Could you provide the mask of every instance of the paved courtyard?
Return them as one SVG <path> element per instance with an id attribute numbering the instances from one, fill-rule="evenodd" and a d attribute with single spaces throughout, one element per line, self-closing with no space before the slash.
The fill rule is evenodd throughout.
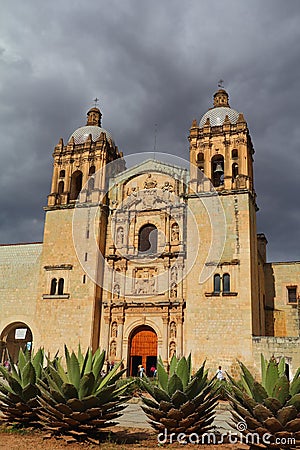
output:
<path id="1" fill-rule="evenodd" d="M 142 402 L 138 399 L 136 403 L 129 402 L 127 407 L 122 416 L 118 419 L 119 425 L 124 427 L 145 428 L 151 428 L 147 420 L 146 414 L 144 412 L 141 407 Z M 236 431 L 229 426 L 227 422 L 230 421 L 230 413 L 228 409 L 228 405 L 225 403 L 220 403 L 216 410 L 216 416 L 214 424 L 218 432 L 223 433 L 230 431 L 234 432 Z"/>

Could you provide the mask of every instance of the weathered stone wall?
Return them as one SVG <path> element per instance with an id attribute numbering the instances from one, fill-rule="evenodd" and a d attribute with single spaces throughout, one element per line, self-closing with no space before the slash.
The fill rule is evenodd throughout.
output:
<path id="1" fill-rule="evenodd" d="M 260 373 L 260 362 L 261 354 L 263 354 L 266 359 L 270 359 L 273 355 L 276 358 L 285 357 L 286 361 L 289 365 L 290 373 L 291 376 L 295 375 L 295 373 L 300 365 L 300 338 L 292 337 L 253 337 L 253 357 L 255 368 L 257 373 Z"/>
<path id="2" fill-rule="evenodd" d="M 44 242 L 40 270 L 40 280 L 36 296 L 36 316 L 40 331 L 40 339 L 37 344 L 42 346 L 53 355 L 58 350 L 63 351 L 64 343 L 76 350 L 80 341 L 83 350 L 91 345 L 94 308 L 95 285 L 86 274 L 78 259 L 82 261 L 93 257 L 89 252 L 89 243 L 85 240 L 86 226 L 86 216 L 79 217 L 77 228 L 82 229 L 82 238 L 77 246 L 78 256 L 74 247 L 72 228 L 75 209 L 58 209 L 47 211 L 45 223 Z M 63 295 L 49 295 L 52 278 L 65 279 Z M 95 259 L 92 265 L 96 264 Z"/>
<path id="3" fill-rule="evenodd" d="M 269 315 L 268 327 L 272 329 L 274 336 L 292 336 L 296 337 L 300 335 L 299 306 L 299 294 L 300 272 L 300 262 L 277 262 L 266 264 L 265 269 L 266 291 L 266 303 L 269 310 L 273 313 Z M 290 286 L 298 286 L 297 290 L 298 302 L 292 304 L 288 302 L 288 292 L 286 288 Z"/>
<path id="4" fill-rule="evenodd" d="M 2 334 L 6 327 L 15 322 L 23 322 L 30 328 L 33 335 L 33 346 L 39 345 L 41 336 L 41 328 L 36 316 L 36 296 L 42 247 L 42 243 L 32 244 L 4 245 L 0 247 L 0 299 L 1 303 L 0 326 L 0 333 Z"/>
<path id="5" fill-rule="evenodd" d="M 206 261 L 208 256 L 211 243 L 211 233 L 210 218 L 198 198 L 189 198 L 189 207 L 197 221 L 200 235 L 200 246 L 196 261 L 187 277 L 186 316 L 184 327 L 184 353 L 192 352 L 195 365 L 199 365 L 206 358 L 209 366 L 216 369 L 219 364 L 236 375 L 236 360 L 240 359 L 247 363 L 252 363 L 252 342 L 253 326 L 252 321 L 253 299 L 257 298 L 257 277 L 253 276 L 252 266 L 257 260 L 255 255 L 251 251 L 253 247 L 251 230 L 250 205 L 251 200 L 249 194 L 241 192 L 237 194 L 219 196 L 223 206 L 217 205 L 213 209 L 215 216 L 213 220 L 214 226 L 213 232 L 220 233 L 223 227 L 222 216 L 222 206 L 226 217 L 226 240 L 224 249 L 221 255 L 220 261 Z M 213 290 L 213 273 L 225 274 L 229 272 L 231 279 L 231 294 L 214 295 Z M 203 267 L 207 267 L 207 263 L 214 265 L 213 271 L 205 282 L 200 282 L 200 275 Z M 192 235 L 187 236 L 187 248 L 188 254 L 195 241 Z M 217 245 L 216 241 L 213 245 Z"/>

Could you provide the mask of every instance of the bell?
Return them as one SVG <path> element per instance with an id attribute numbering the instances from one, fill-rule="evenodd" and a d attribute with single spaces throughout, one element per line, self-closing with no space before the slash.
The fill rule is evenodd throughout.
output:
<path id="1" fill-rule="evenodd" d="M 215 168 L 214 173 L 224 173 L 224 172 L 220 163 L 217 163 L 216 170 Z"/>

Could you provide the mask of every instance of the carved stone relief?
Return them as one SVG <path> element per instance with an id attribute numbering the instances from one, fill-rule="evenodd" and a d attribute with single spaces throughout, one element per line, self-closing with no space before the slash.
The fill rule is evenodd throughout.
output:
<path id="1" fill-rule="evenodd" d="M 134 293 L 138 295 L 149 294 L 156 294 L 157 290 L 156 285 L 156 278 L 157 270 L 154 268 L 150 268 L 145 267 L 141 268 L 136 268 L 135 270 L 134 289 Z"/>
<path id="2" fill-rule="evenodd" d="M 117 245 L 123 245 L 124 241 L 124 231 L 123 227 L 118 227 L 117 231 L 116 242 Z"/>
<path id="3" fill-rule="evenodd" d="M 177 298 L 177 285 L 176 283 L 172 283 L 171 285 L 170 292 L 170 298 Z"/>
<path id="4" fill-rule="evenodd" d="M 113 298 L 119 298 L 120 296 L 120 285 L 117 283 L 114 284 L 113 293 Z"/>
<path id="5" fill-rule="evenodd" d="M 174 223 L 171 228 L 171 242 L 175 242 L 179 241 L 179 225 L 176 223 Z"/>
<path id="6" fill-rule="evenodd" d="M 115 359 L 116 355 L 116 351 L 117 347 L 116 341 L 113 340 L 110 345 L 110 357 L 111 359 Z"/>
<path id="7" fill-rule="evenodd" d="M 116 322 L 113 322 L 111 328 L 111 337 L 113 338 L 117 338 L 118 331 L 118 327 Z"/>
<path id="8" fill-rule="evenodd" d="M 173 340 L 171 343 L 170 341 L 169 348 L 169 355 L 170 359 L 174 356 L 172 355 L 176 355 L 176 344 Z"/>
<path id="9" fill-rule="evenodd" d="M 170 339 L 176 339 L 177 332 L 176 328 L 176 324 L 173 320 L 170 324 Z"/>

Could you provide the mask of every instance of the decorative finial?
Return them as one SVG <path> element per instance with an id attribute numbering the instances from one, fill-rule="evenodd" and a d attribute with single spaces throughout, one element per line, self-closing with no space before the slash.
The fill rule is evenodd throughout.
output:
<path id="1" fill-rule="evenodd" d="M 224 83 L 223 85 L 224 81 L 225 80 L 221 79 L 218 81 L 218 87 L 223 89 L 224 87 Z"/>
<path id="2" fill-rule="evenodd" d="M 97 97 L 93 100 L 94 104 L 94 107 L 97 107 L 99 102 L 99 100 Z"/>

